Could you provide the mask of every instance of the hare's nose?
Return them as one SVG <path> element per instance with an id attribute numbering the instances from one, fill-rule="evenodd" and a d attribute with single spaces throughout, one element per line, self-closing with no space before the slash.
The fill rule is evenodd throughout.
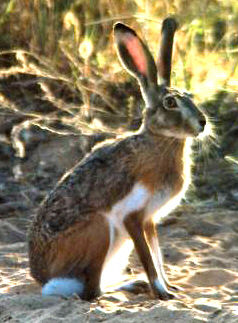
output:
<path id="1" fill-rule="evenodd" d="M 207 119 L 203 118 L 199 120 L 199 124 L 201 129 L 201 132 L 203 132 L 206 125 L 206 120 Z"/>

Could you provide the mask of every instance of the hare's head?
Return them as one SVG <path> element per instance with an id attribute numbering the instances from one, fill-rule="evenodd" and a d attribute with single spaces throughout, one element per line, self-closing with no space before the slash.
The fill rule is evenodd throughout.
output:
<path id="1" fill-rule="evenodd" d="M 118 55 L 123 65 L 129 73 L 136 77 L 141 87 L 143 97 L 146 104 L 145 121 L 145 125 L 148 131 L 152 132 L 154 135 L 159 134 L 178 138 L 195 137 L 199 135 L 203 131 L 206 124 L 206 119 L 204 115 L 195 105 L 189 95 L 170 88 L 171 60 L 174 34 L 177 28 L 177 22 L 172 18 L 168 18 L 163 21 L 162 27 L 161 42 L 158 58 L 156 63 L 148 48 L 132 29 L 125 25 L 117 22 L 114 27 L 114 34 Z M 162 81 L 158 85 L 158 77 Z"/>

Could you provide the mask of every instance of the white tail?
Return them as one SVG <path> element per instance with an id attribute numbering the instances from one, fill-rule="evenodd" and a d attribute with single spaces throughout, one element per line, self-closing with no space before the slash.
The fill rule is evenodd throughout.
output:
<path id="1" fill-rule="evenodd" d="M 56 277 L 58 278 L 53 278 L 51 279 L 43 286 L 42 291 L 42 295 L 45 296 L 62 296 L 67 297 L 71 296 L 75 294 L 80 295 L 83 293 L 84 284 L 77 279 L 73 278 L 68 278 Z"/>

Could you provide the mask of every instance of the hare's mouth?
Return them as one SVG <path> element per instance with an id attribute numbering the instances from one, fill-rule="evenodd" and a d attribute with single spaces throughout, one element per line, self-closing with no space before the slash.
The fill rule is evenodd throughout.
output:
<path id="1" fill-rule="evenodd" d="M 199 140 L 203 140 L 204 138 L 208 136 L 212 133 L 211 129 L 211 125 L 207 122 L 202 132 L 199 133 L 197 137 Z"/>
<path id="2" fill-rule="evenodd" d="M 196 138 L 202 139 L 203 137 L 207 135 L 207 132 L 208 130 L 206 118 L 205 117 L 199 120 L 194 118 L 188 120 L 187 129 L 185 130 L 185 134 L 187 131 L 188 136 L 190 136 Z"/>
<path id="3" fill-rule="evenodd" d="M 162 134 L 163 135 L 167 137 L 171 137 L 179 139 L 184 140 L 188 138 L 198 138 L 201 134 L 200 132 L 193 130 L 189 129 L 191 130 L 186 131 L 183 129 L 180 130 L 182 131 L 175 130 L 177 131 L 173 131 L 168 129 L 163 129 Z"/>

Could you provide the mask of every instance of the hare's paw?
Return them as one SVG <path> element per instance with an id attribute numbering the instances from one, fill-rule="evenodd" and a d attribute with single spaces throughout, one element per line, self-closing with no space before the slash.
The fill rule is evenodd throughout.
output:
<path id="1" fill-rule="evenodd" d="M 162 300 L 168 300 L 173 299 L 175 298 L 175 294 L 166 287 L 163 281 L 162 282 L 158 279 L 157 279 L 153 282 L 152 287 L 153 291 L 155 296 L 156 297 Z"/>
<path id="2" fill-rule="evenodd" d="M 166 283 L 166 285 L 167 289 L 173 293 L 177 293 L 183 291 L 183 288 L 173 285 L 169 283 Z"/>
<path id="3" fill-rule="evenodd" d="M 116 290 L 121 291 L 126 291 L 135 294 L 140 294 L 149 293 L 150 291 L 150 287 L 148 283 L 142 280 L 140 280 L 136 281 L 130 282 L 121 286 Z"/>

